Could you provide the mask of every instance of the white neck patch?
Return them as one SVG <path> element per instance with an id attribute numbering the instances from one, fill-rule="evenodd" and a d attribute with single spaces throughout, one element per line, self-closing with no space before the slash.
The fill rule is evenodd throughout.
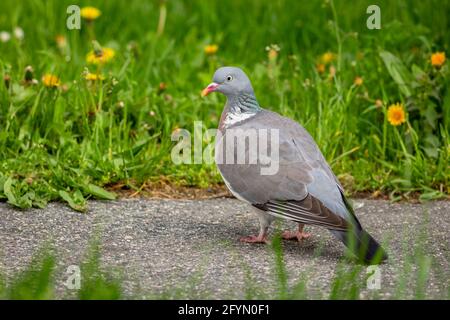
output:
<path id="1" fill-rule="evenodd" d="M 256 113 L 238 113 L 228 112 L 224 121 L 225 128 L 226 127 L 228 127 L 237 123 L 243 121 L 256 115 Z"/>

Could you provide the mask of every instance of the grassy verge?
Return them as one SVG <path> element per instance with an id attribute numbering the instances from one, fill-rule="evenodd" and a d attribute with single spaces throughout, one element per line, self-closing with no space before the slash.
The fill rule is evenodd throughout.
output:
<path id="1" fill-rule="evenodd" d="M 349 5 L 347 1 L 272 1 L 268 3 L 257 1 L 96 1 L 94 5 L 101 10 L 101 16 L 90 22 L 82 18 L 80 30 L 68 30 L 66 26 L 68 0 L 22 1 L 4 0 L 0 5 L 0 29 L 10 33 L 11 39 L 0 42 L 0 73 L 4 81 L 0 86 L 0 199 L 20 208 L 44 207 L 48 201 L 63 200 L 76 210 L 84 211 L 89 198 L 113 199 L 112 186 L 118 186 L 138 192 L 163 177 L 175 185 L 205 187 L 221 182 L 214 165 L 174 165 L 170 157 L 172 132 L 178 128 L 193 130 L 193 121 L 202 120 L 205 128 L 215 128 L 224 102 L 218 95 L 201 101 L 199 92 L 210 81 L 213 71 L 220 65 L 242 66 L 250 75 L 261 105 L 297 120 L 310 131 L 349 193 L 389 194 L 392 199 L 417 195 L 424 200 L 449 196 L 449 133 L 450 106 L 448 62 L 432 64 L 431 55 L 437 52 L 450 52 L 448 40 L 450 1 L 379 1 L 382 17 L 382 30 L 369 30 L 366 26 L 368 0 Z M 397 103 L 401 106 L 399 126 L 393 126 L 388 107 Z M 80 6 L 88 5 L 89 1 L 79 1 Z"/>

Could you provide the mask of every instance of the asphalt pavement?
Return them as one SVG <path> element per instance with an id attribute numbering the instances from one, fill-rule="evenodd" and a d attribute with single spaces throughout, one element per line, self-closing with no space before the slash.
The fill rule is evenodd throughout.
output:
<path id="1" fill-rule="evenodd" d="M 46 209 L 17 210 L 5 203 L 0 203 L 0 268 L 8 278 L 28 264 L 36 251 L 48 242 L 55 248 L 58 263 L 56 281 L 59 297 L 65 297 L 69 290 L 64 287 L 67 276 L 65 272 L 70 265 L 79 265 L 86 256 L 91 242 L 96 236 L 101 239 L 102 265 L 107 269 L 117 273 L 123 280 L 125 297 L 136 298 L 244 298 L 249 297 L 272 298 L 277 297 L 278 283 L 275 270 L 274 253 L 270 245 L 245 244 L 238 241 L 240 237 L 258 233 L 258 222 L 250 208 L 236 199 L 221 198 L 209 200 L 171 200 L 143 199 L 108 201 L 90 201 L 88 213 L 78 213 L 61 203 L 50 203 Z M 405 291 L 404 298 L 416 296 L 415 267 L 418 262 L 410 256 L 422 250 L 432 264 L 425 285 L 425 298 L 448 298 L 450 293 L 450 201 L 435 201 L 422 204 L 406 203 L 392 203 L 381 200 L 355 200 L 356 213 L 364 227 L 377 239 L 385 243 L 390 257 L 388 262 L 380 266 L 380 289 L 363 289 L 360 298 L 371 297 L 374 293 L 380 298 L 393 298 L 398 294 L 399 283 L 404 283 Z M 327 298 L 338 266 L 352 263 L 343 259 L 344 247 L 326 230 L 316 227 L 307 227 L 312 237 L 300 243 L 289 241 L 283 241 L 284 258 L 290 286 L 294 287 L 299 279 L 306 279 L 308 298 Z M 296 224 L 287 222 L 280 227 L 294 229 Z M 406 261 L 412 261 L 413 267 L 405 274 Z"/>

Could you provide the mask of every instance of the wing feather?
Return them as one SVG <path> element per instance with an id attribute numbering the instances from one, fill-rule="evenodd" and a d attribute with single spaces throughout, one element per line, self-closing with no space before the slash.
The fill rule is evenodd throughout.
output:
<path id="1" fill-rule="evenodd" d="M 324 227 L 331 230 L 338 230 L 343 231 L 347 230 L 349 226 L 347 221 L 327 208 L 321 201 L 309 194 L 302 200 L 276 201 L 272 200 L 260 205 L 253 205 L 256 207 L 274 215 L 300 223 L 315 225 Z"/>

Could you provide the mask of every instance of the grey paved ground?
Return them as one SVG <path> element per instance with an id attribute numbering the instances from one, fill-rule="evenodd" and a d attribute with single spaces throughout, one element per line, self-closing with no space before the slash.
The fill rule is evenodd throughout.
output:
<path id="1" fill-rule="evenodd" d="M 4 203 L 0 203 L 0 266 L 8 276 L 21 269 L 29 262 L 34 252 L 46 241 L 51 240 L 56 248 L 58 259 L 58 292 L 62 295 L 66 266 L 80 263 L 85 255 L 91 238 L 96 234 L 101 234 L 104 265 L 122 271 L 126 293 L 135 297 L 156 297 L 150 294 L 166 293 L 168 297 L 184 297 L 245 298 L 249 288 L 267 298 L 273 297 L 277 287 L 274 272 L 274 255 L 270 246 L 242 244 L 238 240 L 240 236 L 257 233 L 257 221 L 247 206 L 234 199 L 216 199 L 199 201 L 145 200 L 126 200 L 106 202 L 91 202 L 89 212 L 85 214 L 75 212 L 61 204 L 51 204 L 44 210 L 17 211 Z M 429 236 L 421 244 L 426 254 L 432 257 L 433 266 L 428 273 L 429 279 L 425 286 L 427 297 L 449 297 L 450 261 L 450 202 L 432 202 L 425 204 L 393 204 L 385 201 L 357 200 L 357 214 L 364 226 L 378 239 L 389 239 L 388 251 L 390 255 L 390 261 L 381 267 L 381 291 L 363 291 L 361 297 L 366 297 L 376 292 L 380 298 L 388 298 L 393 296 L 399 280 L 404 278 L 407 296 L 415 289 L 415 267 L 405 273 L 403 266 L 409 253 L 416 252 L 414 248 L 421 231 L 426 231 Z M 310 227 L 313 237 L 301 244 L 293 242 L 284 242 L 285 261 L 291 285 L 295 284 L 302 274 L 306 277 L 310 297 L 323 297 L 329 292 L 332 279 L 343 252 L 343 247 L 326 230 Z M 285 225 L 294 228 L 293 224 Z"/>

